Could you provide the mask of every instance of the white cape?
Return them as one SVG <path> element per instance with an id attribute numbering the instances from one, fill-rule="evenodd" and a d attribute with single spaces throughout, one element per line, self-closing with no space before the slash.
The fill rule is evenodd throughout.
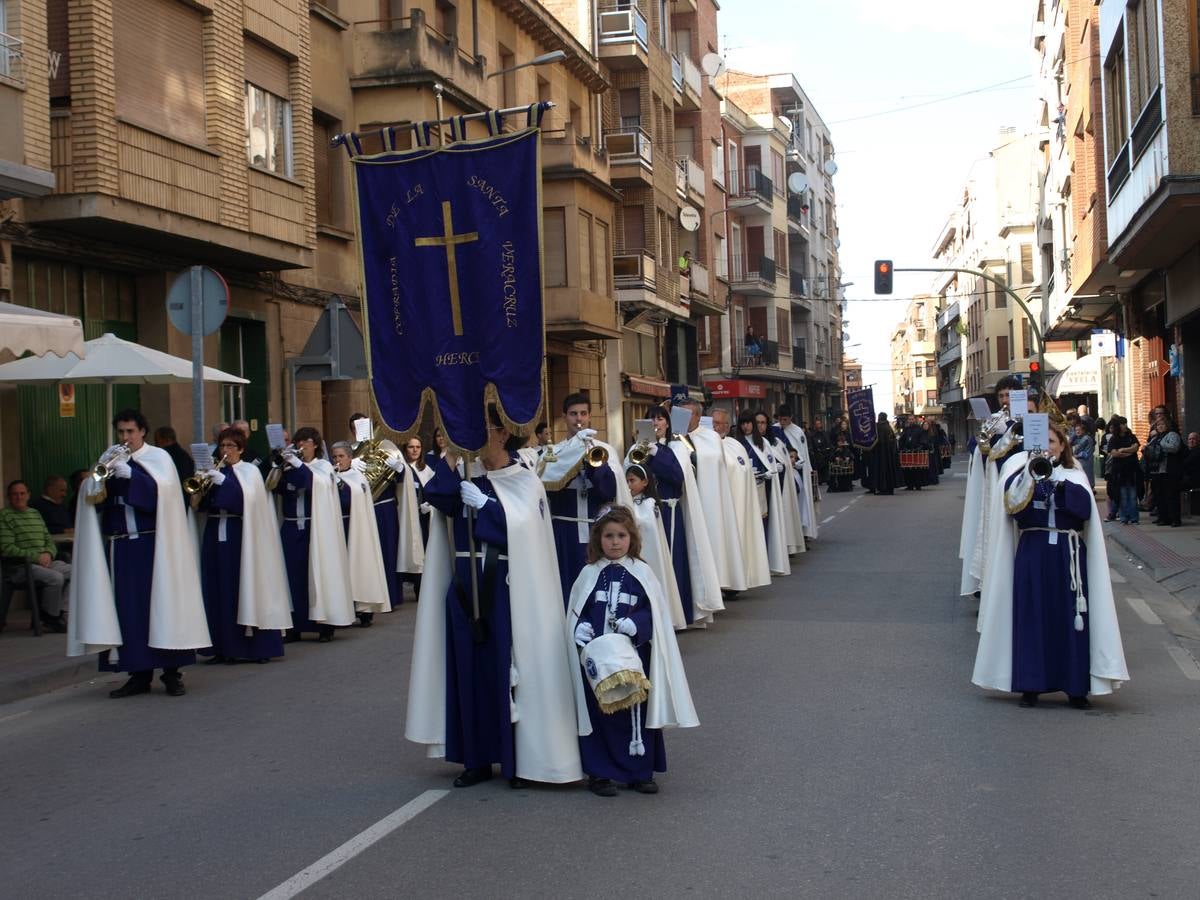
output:
<path id="1" fill-rule="evenodd" d="M 764 480 L 768 498 L 768 509 L 775 512 L 766 518 L 767 551 L 771 574 L 776 575 L 790 575 L 789 550 L 784 519 L 787 514 L 784 505 L 783 493 L 780 487 L 780 474 L 790 480 L 790 461 L 782 464 L 784 468 L 783 474 L 779 472 L 780 463 L 776 456 L 777 449 L 765 441 L 762 448 L 757 447 L 751 439 L 744 444 L 765 468 L 769 476 Z"/>
<path id="2" fill-rule="evenodd" d="M 740 539 L 734 531 L 736 521 L 722 438 L 714 431 L 705 427 L 698 427 L 688 435 L 696 451 L 697 467 L 695 479 L 703 511 L 703 516 L 721 589 L 736 591 L 747 590 L 750 586 L 745 571 Z"/>
<path id="3" fill-rule="evenodd" d="M 972 682 L 981 687 L 1004 691 L 1012 690 L 1013 570 L 1019 527 L 1005 512 L 1003 490 L 999 488 L 992 496 L 992 513 L 997 524 L 990 547 L 984 593 L 990 599 L 980 612 L 980 635 Z M 1108 694 L 1129 679 L 1113 597 L 1104 534 L 1098 510 L 1093 499 L 1090 518 L 1083 528 L 1087 559 L 1087 600 L 1091 685 L 1090 694 Z M 1022 451 L 1007 459 L 999 477 L 1001 487 L 1013 475 L 1027 467 L 1029 453 Z M 1068 480 L 1092 490 L 1081 468 L 1063 469 Z"/>
<path id="4" fill-rule="evenodd" d="M 239 462 L 232 467 L 232 475 L 237 478 L 243 496 L 242 529 L 237 624 L 266 630 L 284 630 L 292 628 L 291 599 L 274 503 L 266 490 L 261 472 L 256 466 L 246 462 Z"/>
<path id="5" fill-rule="evenodd" d="M 803 466 L 803 472 L 797 487 L 799 497 L 801 521 L 804 535 L 811 539 L 817 539 L 819 527 L 813 490 L 812 465 L 809 455 L 806 436 L 801 428 L 793 422 L 786 428 L 780 427 L 788 441 L 797 452 L 798 460 Z"/>
<path id="6" fill-rule="evenodd" d="M 783 528 L 789 554 L 798 554 L 806 551 L 804 523 L 801 510 L 801 498 L 804 490 L 805 468 L 799 461 L 793 467 L 787 444 L 774 438 L 771 442 L 772 452 L 786 469 L 779 477 L 779 486 L 782 502 L 783 518 Z"/>
<path id="7" fill-rule="evenodd" d="M 747 582 L 750 588 L 764 586 L 771 583 L 770 569 L 765 534 L 762 525 L 762 512 L 754 477 L 754 469 L 743 444 L 734 438 L 726 436 L 723 440 L 726 458 L 726 466 L 734 507 L 736 523 L 742 551 Z"/>
<path id="8" fill-rule="evenodd" d="M 201 588 L 199 570 L 189 530 L 178 473 L 169 454 L 160 448 L 145 445 L 131 455 L 130 463 L 141 467 L 157 484 L 155 535 L 138 539 L 151 539 L 156 543 L 151 588 L 148 646 L 158 649 L 200 649 L 211 646 Z M 118 648 L 122 642 L 104 537 L 100 532 L 98 508 L 86 502 L 77 503 L 73 574 L 68 587 L 68 626 L 67 655 L 76 656 Z M 87 477 L 82 488 L 88 496 L 98 493 L 102 486 Z"/>
<path id="9" fill-rule="evenodd" d="M 347 547 L 342 524 L 340 501 L 333 467 L 326 459 L 317 458 L 307 464 L 312 472 L 309 561 L 309 617 L 312 621 L 337 626 L 347 626 L 355 621 L 354 605 L 352 601 Z"/>
<path id="10" fill-rule="evenodd" d="M 650 670 L 647 674 L 651 685 L 647 705 L 645 727 L 658 729 L 695 727 L 699 725 L 675 635 L 668 616 L 661 586 L 650 567 L 643 561 L 625 557 L 615 562 L 625 568 L 639 581 L 649 597 L 653 622 Z M 575 581 L 571 593 L 564 632 L 565 646 L 569 655 L 575 660 L 575 669 L 581 680 L 582 676 L 574 633 L 580 614 L 589 598 L 602 570 L 611 562 L 607 559 L 602 559 L 585 567 Z M 580 735 L 591 734 L 591 723 L 588 719 L 585 731 L 581 726 Z"/>
<path id="11" fill-rule="evenodd" d="M 692 592 L 694 622 L 712 621 L 714 613 L 724 611 L 725 607 L 721 592 L 721 583 L 711 546 L 700 493 L 691 461 L 691 453 L 682 441 L 672 440 L 666 445 L 676 457 L 683 475 L 683 491 L 675 510 L 681 518 L 686 534 L 690 584 Z"/>
<path id="12" fill-rule="evenodd" d="M 673 629 L 685 629 L 687 625 L 673 565 L 673 560 L 664 529 L 664 524 L 656 502 L 653 498 L 643 496 L 634 500 L 631 509 L 638 526 L 641 539 L 642 557 L 655 574 L 663 588 Z"/>
<path id="13" fill-rule="evenodd" d="M 960 596 L 968 596 L 980 589 L 979 569 L 976 563 L 977 545 L 980 539 L 982 528 L 983 496 L 985 475 L 984 470 L 985 463 L 976 447 L 969 457 L 965 498 L 960 534 L 959 557 L 962 562 L 960 581 Z"/>
<path id="14" fill-rule="evenodd" d="M 348 573 L 354 607 L 357 612 L 390 612 L 391 606 L 377 523 L 368 482 L 360 472 L 352 468 L 337 472 L 337 478 L 349 487 L 351 496 L 347 541 Z"/>
<path id="15" fill-rule="evenodd" d="M 545 491 L 536 475 L 519 464 L 486 473 L 503 507 L 511 540 L 508 547 L 513 670 L 513 712 L 517 776 L 538 782 L 567 783 L 583 778 L 577 737 L 582 727 L 590 727 L 577 655 L 566 651 L 560 636 L 564 621 L 563 603 Z M 446 726 L 446 602 L 451 580 L 449 521 L 435 510 L 432 515 L 415 630 L 405 734 L 411 742 L 428 745 L 430 757 L 444 757 Z"/>

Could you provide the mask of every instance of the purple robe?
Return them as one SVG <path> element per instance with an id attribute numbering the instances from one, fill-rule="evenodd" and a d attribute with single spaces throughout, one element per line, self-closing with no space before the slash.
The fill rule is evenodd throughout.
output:
<path id="1" fill-rule="evenodd" d="M 678 458 L 668 445 L 659 442 L 657 453 L 649 458 L 648 465 L 654 476 L 659 500 L 658 505 L 671 553 L 673 566 L 686 624 L 692 624 L 695 617 L 689 561 L 686 519 L 680 506 L 685 485 L 685 476 Z"/>
<path id="2" fill-rule="evenodd" d="M 590 533 L 590 526 L 596 519 L 601 508 L 612 503 L 617 495 L 616 476 L 609 465 L 590 467 L 585 462 L 578 476 L 561 490 L 547 492 L 555 540 L 555 546 L 564 598 L 568 598 L 575 580 L 587 563 L 587 538 L 580 540 L 579 524 L 580 514 L 579 496 L 582 492 L 585 501 L 587 521 L 584 525 L 584 534 Z"/>

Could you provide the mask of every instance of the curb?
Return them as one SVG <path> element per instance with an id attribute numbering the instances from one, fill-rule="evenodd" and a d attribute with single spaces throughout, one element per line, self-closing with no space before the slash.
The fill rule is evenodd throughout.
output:
<path id="1" fill-rule="evenodd" d="M 74 659 L 65 658 L 49 663 L 23 668 L 8 675 L 0 675 L 0 705 L 26 699 L 109 674 L 97 671 L 95 654 Z"/>
<path id="2" fill-rule="evenodd" d="M 1106 538 L 1132 558 L 1142 567 L 1144 572 L 1164 590 L 1178 599 L 1193 617 L 1200 621 L 1200 569 L 1173 551 L 1160 545 L 1128 527 L 1112 527 L 1105 530 Z"/>

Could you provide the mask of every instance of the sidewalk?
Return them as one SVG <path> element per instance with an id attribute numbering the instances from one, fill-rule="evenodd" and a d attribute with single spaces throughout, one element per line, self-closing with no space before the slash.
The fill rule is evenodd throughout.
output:
<path id="1" fill-rule="evenodd" d="M 1132 556 L 1157 583 L 1180 600 L 1194 617 L 1200 620 L 1200 517 L 1193 516 L 1185 518 L 1181 527 L 1156 526 L 1148 513 L 1142 511 L 1139 525 L 1123 525 L 1117 522 L 1104 522 L 1105 534 L 1111 541 Z"/>
<path id="2" fill-rule="evenodd" d="M 8 703 L 100 676 L 109 677 L 107 673 L 98 673 L 95 654 L 71 659 L 66 656 L 66 635 L 44 631 L 40 637 L 35 636 L 31 628 L 28 610 L 10 610 L 6 629 L 0 636 L 0 704 Z"/>

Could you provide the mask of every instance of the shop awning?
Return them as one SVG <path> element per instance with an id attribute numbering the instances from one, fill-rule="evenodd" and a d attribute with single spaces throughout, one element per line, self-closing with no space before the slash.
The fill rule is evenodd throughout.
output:
<path id="1" fill-rule="evenodd" d="M 658 380 L 635 375 L 627 375 L 629 389 L 631 393 L 652 397 L 669 398 L 671 394 L 670 385 L 665 382 Z"/>
<path id="2" fill-rule="evenodd" d="M 79 358 L 85 355 L 82 325 L 80 319 L 9 303 L 0 303 L 0 360 L 30 353 L 40 357 L 50 353 L 61 358 L 72 352 Z"/>
<path id="3" fill-rule="evenodd" d="M 1085 394 L 1098 394 L 1100 390 L 1100 355 L 1090 354 L 1076 360 L 1065 369 L 1053 375 L 1047 384 L 1047 389 L 1050 395 L 1056 398 L 1066 395 Z"/>

